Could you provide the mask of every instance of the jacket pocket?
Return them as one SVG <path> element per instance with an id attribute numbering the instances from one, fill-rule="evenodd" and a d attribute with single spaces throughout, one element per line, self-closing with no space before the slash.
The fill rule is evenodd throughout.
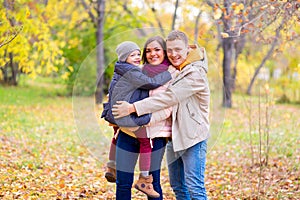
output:
<path id="1" fill-rule="evenodd" d="M 201 114 L 198 109 L 194 108 L 196 107 L 194 106 L 190 103 L 187 103 L 186 105 L 189 115 L 193 120 L 199 124 L 199 125 L 203 123 L 202 115 Z"/>

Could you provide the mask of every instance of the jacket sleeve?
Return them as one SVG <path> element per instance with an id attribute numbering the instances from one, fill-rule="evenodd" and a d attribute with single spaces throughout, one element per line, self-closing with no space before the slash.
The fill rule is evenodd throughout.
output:
<path id="1" fill-rule="evenodd" d="M 161 73 L 157 75 L 152 78 L 142 73 L 143 72 L 137 69 L 131 69 L 131 70 L 124 74 L 122 78 L 126 78 L 130 83 L 138 88 L 149 90 L 154 89 L 166 83 L 172 79 L 170 72 L 166 71 Z"/>
<path id="2" fill-rule="evenodd" d="M 160 93 L 154 96 L 135 102 L 134 105 L 138 116 L 147 113 L 152 113 L 156 111 L 161 110 L 174 105 L 191 96 L 198 92 L 205 91 L 208 85 L 206 74 L 203 69 L 197 69 L 192 67 L 194 66 L 189 66 L 191 69 L 182 76 L 178 76 L 165 92 Z"/>
<path id="3" fill-rule="evenodd" d="M 154 112 L 155 113 L 152 113 L 151 119 L 148 125 L 146 126 L 151 126 L 151 125 L 167 119 L 171 116 L 172 112 L 172 107 L 168 107 L 168 108 Z M 170 84 L 170 82 L 168 82 L 168 83 L 156 89 L 152 90 L 149 91 L 149 95 L 151 96 L 155 96 L 153 95 L 158 94 L 165 91 L 168 87 Z M 172 73 L 172 78 L 174 74 L 175 73 Z"/>
<path id="4" fill-rule="evenodd" d="M 160 110 L 152 113 L 152 114 L 149 124 L 147 124 L 147 126 L 151 126 L 151 125 L 161 121 L 165 120 L 171 116 L 172 111 L 172 107 L 168 107 L 167 109 Z"/>

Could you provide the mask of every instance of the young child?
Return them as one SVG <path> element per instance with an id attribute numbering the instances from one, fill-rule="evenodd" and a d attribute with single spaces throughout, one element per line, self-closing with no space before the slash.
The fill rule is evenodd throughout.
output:
<path id="1" fill-rule="evenodd" d="M 172 79 L 170 72 L 166 71 L 159 74 L 151 78 L 144 74 L 139 66 L 141 59 L 141 55 L 140 48 L 134 42 L 126 41 L 118 45 L 116 49 L 118 56 L 118 60 L 115 65 L 114 74 L 109 89 L 109 97 L 108 102 L 104 104 L 104 110 L 101 117 L 103 117 L 114 127 L 114 136 L 111 145 L 109 155 L 109 160 L 107 164 L 107 171 L 105 174 L 106 179 L 110 182 L 115 182 L 116 180 L 115 157 L 116 139 L 118 131 L 118 127 L 132 127 L 135 133 L 134 137 L 137 137 L 140 144 L 140 157 L 139 161 L 140 170 L 139 183 L 144 184 L 147 189 L 143 191 L 143 188 L 136 188 L 153 198 L 158 198 L 160 195 L 153 189 L 152 182 L 152 175 L 149 175 L 151 155 L 151 145 L 150 140 L 147 136 L 145 128 L 139 128 L 137 127 L 145 125 L 150 122 L 151 114 L 147 114 L 139 117 L 135 114 L 115 120 L 111 112 L 112 105 L 114 105 L 117 101 L 124 100 L 132 103 L 150 96 L 148 91 L 159 87 Z"/>

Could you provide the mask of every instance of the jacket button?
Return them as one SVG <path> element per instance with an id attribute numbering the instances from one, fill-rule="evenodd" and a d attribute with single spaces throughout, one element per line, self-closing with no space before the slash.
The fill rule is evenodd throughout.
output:
<path id="1" fill-rule="evenodd" d="M 193 113 L 190 115 L 193 117 L 196 115 Z"/>

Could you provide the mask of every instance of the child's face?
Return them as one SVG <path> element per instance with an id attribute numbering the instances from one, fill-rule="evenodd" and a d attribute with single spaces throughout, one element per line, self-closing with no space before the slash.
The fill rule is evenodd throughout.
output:
<path id="1" fill-rule="evenodd" d="M 126 60 L 126 62 L 133 65 L 138 66 L 140 65 L 141 58 L 141 54 L 139 50 L 136 50 L 134 51 L 130 54 Z"/>
<path id="2" fill-rule="evenodd" d="M 164 51 L 162 47 L 157 41 L 152 41 L 154 42 L 149 43 L 145 49 L 147 62 L 152 65 L 158 65 L 162 63 L 164 59 Z"/>

